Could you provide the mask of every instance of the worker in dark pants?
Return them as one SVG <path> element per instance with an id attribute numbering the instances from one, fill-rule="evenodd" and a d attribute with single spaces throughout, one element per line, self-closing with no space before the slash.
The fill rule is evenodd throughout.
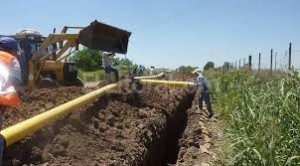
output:
<path id="1" fill-rule="evenodd" d="M 137 76 L 142 76 L 144 71 L 144 67 L 142 65 L 138 65 L 140 66 L 137 68 Z"/>
<path id="2" fill-rule="evenodd" d="M 199 111 L 202 111 L 203 109 L 203 101 L 205 102 L 207 106 L 207 110 L 209 114 L 208 117 L 209 118 L 210 118 L 214 115 L 211 104 L 210 93 L 209 87 L 207 79 L 203 76 L 202 71 L 200 69 L 196 69 L 191 73 L 196 74 L 197 74 L 197 79 L 196 77 L 195 85 L 197 85 L 198 86 L 200 90 L 199 103 Z"/>
<path id="3" fill-rule="evenodd" d="M 108 78 L 107 77 L 107 82 L 110 83 L 111 83 L 110 72 L 114 73 L 116 83 L 117 81 L 118 83 L 119 77 L 119 73 L 117 69 L 116 67 L 115 69 L 115 67 L 111 65 L 111 61 L 110 58 L 115 56 L 116 55 L 112 52 L 103 52 L 102 57 L 102 64 L 106 74 Z"/>

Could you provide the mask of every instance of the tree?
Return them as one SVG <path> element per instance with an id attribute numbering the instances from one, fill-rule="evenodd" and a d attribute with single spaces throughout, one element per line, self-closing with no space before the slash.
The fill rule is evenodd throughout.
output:
<path id="1" fill-rule="evenodd" d="M 215 66 L 213 62 L 209 61 L 209 63 L 208 61 L 204 67 L 204 70 L 214 69 L 214 65 Z"/>
<path id="2" fill-rule="evenodd" d="M 76 64 L 78 68 L 84 71 L 93 71 L 101 69 L 103 69 L 102 64 L 102 52 L 86 48 L 77 52 L 76 52 L 74 56 L 72 56 L 72 59 Z M 122 71 L 132 70 L 134 67 L 134 65 L 132 61 L 128 59 L 122 58 L 113 58 L 112 61 L 112 65 L 116 66 Z"/>
<path id="3" fill-rule="evenodd" d="M 113 59 L 113 63 L 116 67 L 117 65 L 119 69 L 124 71 L 129 70 L 133 70 L 133 69 L 135 65 L 131 59 L 130 61 L 127 57 L 126 59 L 124 58 L 115 58 Z"/>
<path id="4" fill-rule="evenodd" d="M 184 73 L 189 73 L 196 69 L 198 67 L 186 66 L 181 66 L 177 69 L 181 72 Z"/>
<path id="5" fill-rule="evenodd" d="M 228 70 L 233 66 L 228 62 L 224 62 L 223 66 L 222 67 L 223 70 Z"/>
<path id="6" fill-rule="evenodd" d="M 76 64 L 79 69 L 86 71 L 92 71 L 103 68 L 102 67 L 102 52 L 100 51 L 93 50 L 86 48 L 84 49 L 79 51 L 75 53 L 75 54 L 72 58 Z"/>

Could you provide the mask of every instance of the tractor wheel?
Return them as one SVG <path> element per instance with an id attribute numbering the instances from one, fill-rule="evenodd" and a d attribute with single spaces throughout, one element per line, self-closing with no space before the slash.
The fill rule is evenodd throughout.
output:
<path id="1" fill-rule="evenodd" d="M 51 88 L 58 87 L 58 83 L 54 80 L 50 78 L 42 78 L 39 82 L 38 80 L 37 87 L 40 88 Z"/>
<path id="2" fill-rule="evenodd" d="M 84 86 L 84 82 L 79 78 L 76 78 L 76 79 L 72 81 L 68 81 L 64 82 L 64 85 L 67 86 L 76 86 L 83 87 Z"/>
<path id="3" fill-rule="evenodd" d="M 75 86 L 78 86 L 83 87 L 84 86 L 84 82 L 79 78 L 77 78 L 74 83 Z"/>

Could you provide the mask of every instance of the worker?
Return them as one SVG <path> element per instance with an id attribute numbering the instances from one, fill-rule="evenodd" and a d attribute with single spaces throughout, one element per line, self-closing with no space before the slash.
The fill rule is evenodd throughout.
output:
<path id="1" fill-rule="evenodd" d="M 140 66 L 137 68 L 137 76 L 142 76 L 144 71 L 144 67 L 142 65 L 138 65 Z"/>
<path id="2" fill-rule="evenodd" d="M 16 40 L 12 38 L 8 37 L 1 37 L 0 40 L 0 94 L 0 110 L 1 108 L 0 115 L 0 129 L 2 128 L 3 122 L 3 116 L 2 116 L 4 112 L 7 107 L 17 107 L 20 105 L 20 101 L 17 94 L 15 86 L 21 83 L 21 72 L 20 65 L 16 57 L 17 56 L 18 44 Z"/>
<path id="3" fill-rule="evenodd" d="M 17 92 L 15 86 L 16 84 L 20 84 L 22 82 L 21 77 L 21 72 L 20 65 L 16 57 L 17 57 L 18 44 L 16 40 L 12 38 L 8 37 L 0 37 L 0 131 L 2 128 L 2 126 L 4 122 L 4 118 L 3 115 L 5 110 L 9 107 L 19 107 L 20 105 L 20 100 L 18 97 Z M 0 136 L 0 165 L 2 165 L 3 153 L 4 153 L 5 145 L 5 141 L 3 137 L 4 136 Z"/>
<path id="4" fill-rule="evenodd" d="M 195 69 L 192 73 L 197 75 L 195 83 L 195 85 L 199 87 L 200 91 L 199 102 L 199 111 L 202 111 L 203 109 L 203 100 L 206 104 L 208 113 L 209 113 L 208 117 L 210 118 L 214 115 L 211 104 L 210 93 L 209 85 L 207 80 L 203 75 L 201 70 L 199 69 Z"/>
<path id="5" fill-rule="evenodd" d="M 154 75 L 155 74 L 154 67 L 155 66 L 151 66 L 150 69 L 150 75 Z"/>
<path id="6" fill-rule="evenodd" d="M 110 75 L 112 71 L 113 72 L 115 77 L 116 82 L 118 82 L 119 78 L 119 73 L 117 69 L 113 66 L 111 64 L 111 57 L 112 59 L 115 55 L 115 53 L 113 52 L 103 52 L 102 55 L 102 64 L 104 69 L 107 76 L 107 79 L 108 83 L 111 83 Z"/>
<path id="7" fill-rule="evenodd" d="M 138 66 L 135 64 L 133 67 L 132 74 L 133 76 L 137 76 L 137 72 Z"/>

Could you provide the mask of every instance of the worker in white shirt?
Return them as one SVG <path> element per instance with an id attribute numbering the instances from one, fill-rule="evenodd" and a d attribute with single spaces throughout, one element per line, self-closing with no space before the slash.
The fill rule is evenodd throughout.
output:
<path id="1" fill-rule="evenodd" d="M 199 87 L 200 92 L 199 101 L 199 110 L 201 111 L 203 108 L 203 101 L 205 102 L 207 106 L 207 110 L 209 114 L 208 117 L 210 118 L 214 115 L 211 104 L 210 93 L 209 85 L 207 80 L 203 75 L 202 71 L 199 69 L 195 69 L 192 73 L 197 75 L 195 83 L 195 85 Z"/>
<path id="2" fill-rule="evenodd" d="M 108 77 L 108 83 L 111 83 L 110 75 L 112 71 L 113 72 L 115 77 L 116 82 L 118 82 L 119 78 L 119 73 L 117 69 L 116 67 L 115 69 L 115 67 L 111 65 L 111 58 L 115 56 L 116 55 L 112 52 L 103 52 L 102 57 L 102 64 L 106 74 Z"/>
<path id="3" fill-rule="evenodd" d="M 154 66 L 151 66 L 150 69 L 150 75 L 155 75 Z"/>

